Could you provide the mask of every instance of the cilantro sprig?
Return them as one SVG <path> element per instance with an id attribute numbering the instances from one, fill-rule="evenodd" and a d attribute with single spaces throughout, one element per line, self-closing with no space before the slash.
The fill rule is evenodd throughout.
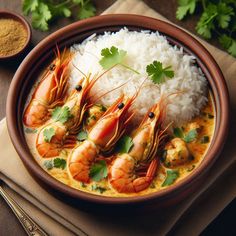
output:
<path id="1" fill-rule="evenodd" d="M 236 0 L 206 0 L 202 1 L 198 0 L 178 0 L 178 7 L 176 13 L 176 19 L 182 20 L 188 15 L 192 15 L 196 12 L 200 10 L 201 14 L 196 26 L 196 30 L 198 34 L 207 39 L 217 38 L 219 42 L 226 51 L 230 54 L 236 58 Z"/>
<path id="2" fill-rule="evenodd" d="M 44 161 L 43 166 L 44 164 L 44 167 L 48 170 L 50 170 L 55 167 L 56 168 L 64 170 L 66 167 L 66 160 L 61 158 L 57 158 L 53 159 Z"/>
<path id="3" fill-rule="evenodd" d="M 174 76 L 174 72 L 171 68 L 171 66 L 168 66 L 164 68 L 163 67 L 162 63 L 158 61 L 152 61 L 154 62 L 146 66 L 146 71 L 148 75 L 152 80 L 155 84 L 160 84 L 164 82 L 165 82 L 166 78 L 173 78 Z"/>
<path id="4" fill-rule="evenodd" d="M 132 148 L 134 144 L 132 138 L 126 135 L 122 137 L 117 143 L 117 149 L 116 151 L 120 153 L 129 153 L 129 152 Z"/>
<path id="5" fill-rule="evenodd" d="M 198 134 L 196 129 L 194 129 L 190 130 L 187 134 L 184 133 L 182 128 L 177 127 L 176 129 L 175 127 L 173 131 L 175 136 L 181 138 L 187 143 L 189 143 L 195 140 L 196 139 Z"/>
<path id="6" fill-rule="evenodd" d="M 89 175 L 93 180 L 97 182 L 107 177 L 108 173 L 106 162 L 103 160 L 101 160 L 97 162 L 92 165 L 90 171 Z"/>
<path id="7" fill-rule="evenodd" d="M 52 138 L 55 134 L 55 130 L 52 128 L 48 128 L 50 129 L 44 129 L 43 134 L 45 142 L 50 142 Z"/>
<path id="8" fill-rule="evenodd" d="M 120 65 L 132 71 L 137 74 L 139 74 L 139 72 L 130 67 L 124 63 L 125 56 L 127 55 L 127 51 L 116 48 L 118 47 L 113 46 L 110 48 L 105 48 L 101 50 L 101 55 L 102 57 L 99 62 L 103 69 L 108 70 L 117 65 Z"/>
<path id="9" fill-rule="evenodd" d="M 177 170 L 167 170 L 166 175 L 166 179 L 164 181 L 161 186 L 163 187 L 168 186 L 173 184 L 179 176 L 179 171 Z"/>
<path id="10" fill-rule="evenodd" d="M 57 18 L 63 17 L 68 18 L 72 16 L 72 12 L 76 13 L 77 19 L 84 19 L 95 15 L 96 10 L 94 6 L 90 0 L 65 0 L 61 1 L 53 0 L 23 0 L 22 7 L 23 13 L 27 16 L 31 14 L 32 20 L 32 26 L 36 29 L 43 31 L 47 31 L 49 28 L 49 23 Z"/>
<path id="11" fill-rule="evenodd" d="M 65 106 L 66 107 L 56 107 L 52 112 L 52 119 L 56 121 L 61 121 L 59 122 L 64 123 L 68 121 L 68 119 L 72 117 L 72 115 L 71 115 L 69 107 Z"/>

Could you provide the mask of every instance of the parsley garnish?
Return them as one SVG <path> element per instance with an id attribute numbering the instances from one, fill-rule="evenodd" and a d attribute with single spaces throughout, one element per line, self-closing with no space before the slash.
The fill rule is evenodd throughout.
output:
<path id="1" fill-rule="evenodd" d="M 123 136 L 117 143 L 117 151 L 120 153 L 128 153 L 130 151 L 134 144 L 132 138 L 128 136 Z"/>
<path id="2" fill-rule="evenodd" d="M 175 127 L 173 132 L 175 136 L 180 138 L 184 140 L 185 142 L 189 143 L 195 140 L 198 134 L 196 129 L 193 129 L 191 130 L 186 134 L 185 135 L 182 128 L 178 128 L 178 126 L 176 129 Z"/>
<path id="3" fill-rule="evenodd" d="M 61 121 L 59 122 L 64 123 L 68 121 L 68 119 L 72 117 L 71 113 L 70 115 L 70 111 L 69 107 L 65 106 L 66 107 L 56 107 L 52 112 L 52 119 L 56 121 Z"/>
<path id="4" fill-rule="evenodd" d="M 235 15 L 236 9 L 236 5 L 235 0 L 206 0 L 202 1 L 196 0 L 178 0 L 178 7 L 176 13 L 176 18 L 181 20 L 189 14 L 192 14 L 200 10 L 202 11 L 198 22 L 196 27 L 197 33 L 204 37 L 204 38 L 209 39 L 213 37 L 213 36 L 217 38 L 219 42 L 232 56 L 236 57 L 236 13 Z"/>
<path id="5" fill-rule="evenodd" d="M 25 130 L 24 128 L 25 133 L 37 133 L 37 129 L 34 129 L 26 127 Z"/>
<path id="6" fill-rule="evenodd" d="M 198 133 L 197 133 L 196 129 L 194 129 L 190 130 L 187 134 L 183 139 L 186 143 L 189 143 L 195 140 L 197 136 Z"/>
<path id="7" fill-rule="evenodd" d="M 147 73 L 155 84 L 160 84 L 164 82 L 165 82 L 165 78 L 173 78 L 174 76 L 174 72 L 175 71 L 171 70 L 171 66 L 168 66 L 164 68 L 163 67 L 162 63 L 158 61 L 153 61 L 153 63 L 148 65 L 147 64 L 146 71 Z"/>
<path id="8" fill-rule="evenodd" d="M 179 176 L 179 171 L 177 170 L 167 170 L 167 171 L 166 175 L 167 174 L 166 178 L 162 184 L 161 186 L 163 187 L 167 186 L 172 185 Z"/>
<path id="9" fill-rule="evenodd" d="M 50 142 L 52 138 L 55 134 L 55 130 L 52 128 L 48 128 L 50 129 L 44 129 L 43 134 L 45 143 L 46 142 Z"/>
<path id="10" fill-rule="evenodd" d="M 47 170 L 51 170 L 53 167 L 58 168 L 65 169 L 66 165 L 66 160 L 64 160 L 66 159 L 56 158 L 52 160 L 48 160 L 44 161 L 44 164 L 43 164 Z"/>
<path id="11" fill-rule="evenodd" d="M 87 132 L 82 130 L 82 131 L 79 132 L 77 136 L 77 140 L 79 141 L 83 141 L 87 139 L 88 137 L 88 136 Z"/>
<path id="12" fill-rule="evenodd" d="M 38 29 L 42 31 L 46 31 L 49 29 L 48 24 L 52 21 L 57 18 L 64 17 L 69 18 L 67 17 L 71 17 L 73 12 L 77 15 L 78 18 L 81 19 L 87 18 L 95 15 L 96 10 L 94 6 L 90 0 L 66 0 L 62 1 L 52 0 L 23 0 L 22 8 L 24 15 L 29 15 L 31 12 L 32 16 L 32 26 L 36 29 Z M 77 14 L 76 14 L 76 10 L 77 10 Z"/>
<path id="13" fill-rule="evenodd" d="M 93 164 L 91 167 L 89 176 L 95 181 L 97 181 L 97 182 L 107 177 L 107 173 L 108 174 L 106 162 L 104 160 L 100 160 L 99 162 Z"/>
<path id="14" fill-rule="evenodd" d="M 102 57 L 100 61 L 99 62 L 103 69 L 108 70 L 117 65 L 120 65 L 132 71 L 137 74 L 139 74 L 139 72 L 131 68 L 125 64 L 124 63 L 125 56 L 127 55 L 127 51 L 121 50 L 120 50 L 116 47 L 112 46 L 109 50 L 109 48 L 105 48 L 101 50 L 101 55 Z"/>
<path id="15" fill-rule="evenodd" d="M 107 190 L 106 188 L 99 186 L 98 186 L 94 184 L 94 185 L 91 186 L 91 190 L 94 191 L 99 191 L 101 194 Z"/>

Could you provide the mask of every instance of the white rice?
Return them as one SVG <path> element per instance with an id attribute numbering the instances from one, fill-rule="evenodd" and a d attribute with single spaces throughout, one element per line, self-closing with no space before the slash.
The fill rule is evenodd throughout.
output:
<path id="1" fill-rule="evenodd" d="M 148 109 L 157 102 L 162 94 L 171 94 L 181 91 L 184 93 L 168 97 L 169 103 L 167 110 L 167 122 L 174 121 L 177 125 L 188 121 L 200 112 L 200 109 L 207 103 L 207 82 L 200 69 L 193 65 L 194 61 L 194 57 L 183 53 L 183 49 L 171 46 L 168 42 L 165 37 L 156 32 L 155 33 L 146 31 L 139 32 L 129 31 L 126 27 L 115 33 L 107 32 L 97 37 L 93 36 L 81 43 L 73 46 L 71 50 L 76 51 L 73 62 L 83 73 L 95 75 L 97 73 L 101 74 L 103 70 L 99 63 L 101 56 L 101 50 L 104 48 L 109 48 L 113 46 L 126 51 L 125 63 L 132 68 L 140 72 L 139 75 L 119 65 L 114 68 L 97 81 L 92 91 L 92 94 L 101 94 L 129 81 L 126 85 L 108 94 L 100 99 L 100 102 L 107 106 L 111 105 L 122 93 L 131 96 L 139 89 L 142 82 L 147 77 L 146 66 L 156 60 L 162 62 L 164 67 L 171 66 L 174 71 L 174 77 L 159 85 L 153 83 L 151 79 L 147 79 L 144 84 L 139 95 L 136 100 L 133 108 L 136 110 L 136 120 L 141 119 Z M 77 84 L 82 75 L 78 70 L 72 67 L 71 79 L 70 82 L 73 87 Z"/>

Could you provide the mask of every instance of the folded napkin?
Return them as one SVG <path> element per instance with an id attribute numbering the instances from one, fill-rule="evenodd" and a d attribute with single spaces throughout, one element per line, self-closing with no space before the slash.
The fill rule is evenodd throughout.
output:
<path id="1" fill-rule="evenodd" d="M 161 211 L 152 211 L 143 217 L 143 214 L 139 215 L 136 213 L 132 215 L 128 215 L 125 211 L 123 215 L 107 215 L 101 211 L 100 213 L 88 213 L 72 207 L 53 197 L 38 185 L 27 172 L 12 145 L 7 131 L 5 118 L 0 123 L 0 148 L 1 152 L 0 173 L 0 178 L 7 184 L 3 186 L 9 193 L 36 222 L 50 235 L 114 235 L 164 235 L 171 231 L 178 235 L 198 235 L 219 213 L 236 195 L 236 187 L 235 183 L 236 175 L 236 148 L 235 144 L 236 122 L 231 122 L 229 137 L 221 155 L 214 165 L 211 169 L 204 183 L 198 191 L 187 198 L 182 202 L 176 205 Z M 220 66 L 227 82 L 231 98 L 231 111 L 234 116 L 236 115 L 236 60 L 224 52 L 199 39 L 214 57 Z M 144 15 L 167 20 L 138 0 L 119 0 L 104 13 L 128 13 Z"/>

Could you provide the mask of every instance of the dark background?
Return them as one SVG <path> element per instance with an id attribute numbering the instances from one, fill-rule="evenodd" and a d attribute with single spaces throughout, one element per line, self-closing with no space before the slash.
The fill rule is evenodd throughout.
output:
<path id="1" fill-rule="evenodd" d="M 236 235 L 236 228 L 234 225 L 236 221 L 236 199 L 230 204 L 229 204 L 219 216 L 203 231 L 201 235 L 205 236 L 210 235 L 222 235 L 226 236 L 231 235 Z M 189 30 L 194 33 L 196 33 L 194 29 L 198 19 L 198 15 L 190 17 L 184 21 L 179 21 L 175 18 L 175 14 L 177 6 L 176 0 L 143 0 L 147 5 L 154 9 L 173 22 Z M 24 231 L 19 223 L 11 211 L 2 198 L 0 198 L 0 235 L 4 236 L 17 235 L 17 236 L 26 235 Z M 6 63 L 0 62 L 0 92 L 1 96 L 0 103 L 0 120 L 5 116 L 5 108 L 7 93 L 10 83 L 15 72 L 18 66 L 23 58 L 16 61 Z M 49 32 L 42 32 L 34 30 L 33 31 L 32 43 L 29 49 L 32 49 L 38 42 L 49 34 L 62 27 L 68 24 L 73 22 L 73 19 L 61 19 L 52 24 Z M 22 14 L 21 7 L 21 0 L 0 0 L 0 8 L 11 10 Z M 97 10 L 97 16 L 116 1 L 114 0 L 94 0 Z M 218 47 L 220 46 L 213 40 L 209 42 Z"/>

